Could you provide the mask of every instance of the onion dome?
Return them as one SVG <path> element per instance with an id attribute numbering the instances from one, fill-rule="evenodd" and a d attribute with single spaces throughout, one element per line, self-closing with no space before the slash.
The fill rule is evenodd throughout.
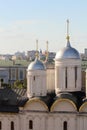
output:
<path id="1" fill-rule="evenodd" d="M 69 34 L 69 20 L 67 20 L 67 38 L 66 36 L 67 42 L 67 46 L 62 49 L 56 54 L 55 59 L 57 60 L 62 59 L 60 60 L 67 59 L 80 59 L 80 57 L 79 53 L 75 48 L 71 47 L 69 39 L 70 39 Z"/>
<path id="2" fill-rule="evenodd" d="M 69 40 L 67 43 L 67 46 L 62 49 L 56 54 L 55 58 L 56 60 L 61 59 L 80 59 L 80 57 L 79 53 L 75 48 L 71 47 Z"/>
<path id="3" fill-rule="evenodd" d="M 45 65 L 39 60 L 38 60 L 37 56 L 34 62 L 33 60 L 32 64 L 31 62 L 29 66 L 28 65 L 28 70 L 46 70 Z"/>
<path id="4" fill-rule="evenodd" d="M 28 67 L 28 70 L 46 70 L 45 66 L 38 58 L 38 40 L 36 40 L 36 56 L 35 61 L 34 61 L 31 63 L 30 64 Z"/>

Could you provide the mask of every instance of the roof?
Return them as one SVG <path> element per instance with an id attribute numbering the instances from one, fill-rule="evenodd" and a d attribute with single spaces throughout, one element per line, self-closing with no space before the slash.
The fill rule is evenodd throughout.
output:
<path id="1" fill-rule="evenodd" d="M 71 47 L 70 42 L 68 40 L 67 46 L 62 49 L 58 52 L 57 53 L 55 57 L 56 60 L 61 59 L 80 59 L 80 57 L 79 53 L 75 48 Z"/>
<path id="2" fill-rule="evenodd" d="M 55 93 L 49 93 L 51 94 L 47 94 L 47 96 L 45 96 L 39 97 L 41 96 L 37 97 L 36 98 L 44 102 L 48 107 L 48 108 L 50 112 L 51 105 L 52 105 L 54 101 Z"/>
<path id="3" fill-rule="evenodd" d="M 73 94 L 66 92 L 62 93 L 59 93 L 58 98 L 57 96 L 58 99 L 63 98 L 69 99 L 72 100 L 76 105 L 77 103 L 77 99 Z"/>
<path id="4" fill-rule="evenodd" d="M 44 64 L 39 60 L 38 59 L 37 57 L 35 60 L 36 61 L 31 62 L 28 67 L 28 70 L 45 70 L 46 69 Z"/>
<path id="5" fill-rule="evenodd" d="M 0 91 L 0 112 L 18 112 L 19 111 L 19 107 L 24 106 L 28 99 L 26 96 L 26 90 L 24 89 L 15 89 L 9 88 L 5 87 L 7 88 L 1 88 Z"/>
<path id="6" fill-rule="evenodd" d="M 55 100 L 60 99 L 68 99 L 74 102 L 77 108 L 78 111 L 83 102 L 83 100 L 85 97 L 85 92 L 79 91 L 77 92 L 67 92 L 59 93 L 57 97 L 56 96 Z"/>
<path id="7" fill-rule="evenodd" d="M 24 106 L 27 102 L 28 101 L 32 99 L 36 98 L 42 101 L 46 104 L 49 109 L 50 112 L 50 110 L 52 105 L 56 100 L 61 99 L 68 99 L 72 101 L 76 105 L 77 109 L 78 111 L 80 107 L 84 102 L 83 100 L 85 97 L 85 93 L 80 91 L 81 92 L 67 92 L 59 93 L 57 97 L 56 94 L 54 92 L 52 93 L 47 94 L 47 96 L 31 97 L 33 98 L 29 99 L 27 97 L 27 93 L 26 95 L 27 90 L 25 89 L 15 89 L 4 87 L 6 88 L 1 88 L 0 91 L 0 112 L 7 112 L 18 113 L 19 111 L 19 107 L 24 107 Z"/>
<path id="8" fill-rule="evenodd" d="M 16 61 L 8 60 L 0 60 L 0 67 L 14 67 L 21 66 L 28 67 L 28 66 L 30 62 L 26 60 L 14 60 Z"/>

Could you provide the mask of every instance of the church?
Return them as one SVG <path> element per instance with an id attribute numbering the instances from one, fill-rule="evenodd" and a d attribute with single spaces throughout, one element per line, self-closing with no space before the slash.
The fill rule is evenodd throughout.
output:
<path id="1" fill-rule="evenodd" d="M 10 88 L 1 88 L 0 91 L 0 130 L 87 130 L 87 98 L 86 100 L 87 95 L 87 91 L 86 89 L 86 93 L 82 91 L 82 86 L 81 79 L 82 81 L 81 72 L 81 60 L 79 52 L 74 48 L 72 46 L 70 42 L 69 32 L 68 29 L 67 30 L 67 42 L 65 47 L 56 53 L 55 60 L 55 73 L 54 77 L 55 81 L 54 90 L 52 88 L 52 92 L 48 92 L 47 87 L 47 73 L 46 69 L 45 64 L 40 61 L 37 53 L 35 60 L 29 64 L 28 68 L 27 69 L 27 90 L 18 90 Z M 87 86 L 87 75 L 86 77 L 86 88 Z M 67 23 L 67 28 L 68 28 L 69 24 L 68 20 Z"/>

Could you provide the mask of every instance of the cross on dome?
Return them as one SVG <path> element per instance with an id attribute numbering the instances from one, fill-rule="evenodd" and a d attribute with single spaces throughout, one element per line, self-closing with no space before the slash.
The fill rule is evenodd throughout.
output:
<path id="1" fill-rule="evenodd" d="M 36 40 L 36 56 L 38 59 L 38 40 Z"/>
<path id="2" fill-rule="evenodd" d="M 67 37 L 66 38 L 68 42 L 70 38 L 69 35 L 69 20 L 67 18 Z"/>

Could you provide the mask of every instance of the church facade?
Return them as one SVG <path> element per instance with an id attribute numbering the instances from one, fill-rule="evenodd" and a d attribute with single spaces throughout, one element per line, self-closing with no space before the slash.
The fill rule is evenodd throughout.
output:
<path id="1" fill-rule="evenodd" d="M 17 90 L 9 88 L 1 88 L 0 91 L 0 130 L 86 130 L 87 128 L 87 94 L 81 90 L 82 86 L 81 81 L 81 61 L 79 53 L 76 49 L 71 46 L 69 38 L 69 36 L 67 33 L 67 45 L 56 54 L 55 59 L 55 81 L 55 85 L 51 92 L 48 92 L 47 87 L 47 80 L 46 82 L 47 77 L 47 73 L 45 65 L 39 60 L 37 55 L 35 61 L 29 64 L 27 71 L 27 90 Z M 86 78 L 86 85 L 87 83 L 87 76 Z"/>

